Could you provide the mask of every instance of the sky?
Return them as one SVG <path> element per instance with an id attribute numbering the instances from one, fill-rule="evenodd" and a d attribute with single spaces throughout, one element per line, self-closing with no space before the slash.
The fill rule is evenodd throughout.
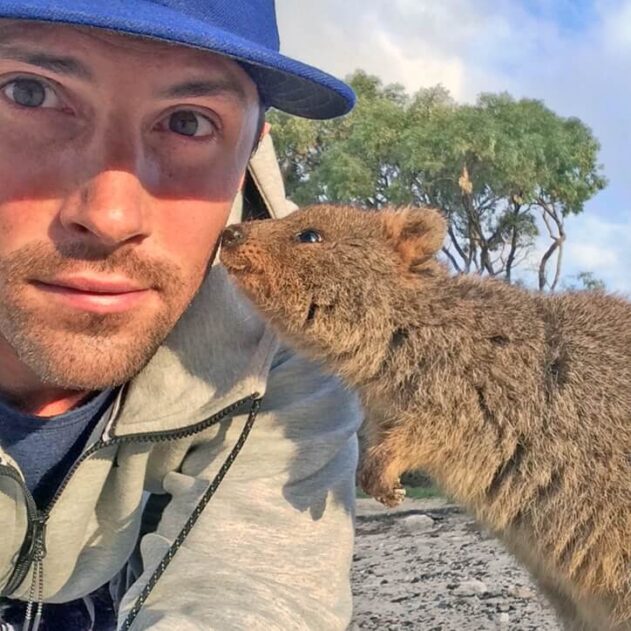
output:
<path id="1" fill-rule="evenodd" d="M 539 99 L 561 116 L 576 116 L 589 126 L 602 145 L 600 160 L 609 186 L 586 204 L 583 214 L 566 219 L 567 241 L 565 245 L 563 271 L 567 283 L 579 272 L 588 271 L 604 281 L 608 289 L 631 296 L 631 180 L 629 176 L 631 143 L 631 0 L 344 0 L 276 0 L 281 40 L 281 51 L 342 78 L 360 68 L 381 78 L 384 83 L 401 82 L 409 92 L 442 83 L 459 102 L 473 102 L 479 93 L 507 91 L 514 96 Z"/>

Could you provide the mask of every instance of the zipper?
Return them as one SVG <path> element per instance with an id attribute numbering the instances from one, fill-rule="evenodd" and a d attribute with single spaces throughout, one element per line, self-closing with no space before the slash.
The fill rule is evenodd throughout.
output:
<path id="1" fill-rule="evenodd" d="M 38 510 L 33 497 L 20 474 L 14 467 L 4 464 L 0 464 L 0 472 L 14 480 L 20 487 L 26 500 L 27 508 L 27 521 L 28 525 L 26 537 L 19 554 L 19 558 L 12 576 L 3 593 L 7 593 L 23 581 L 32 563 L 34 567 L 33 579 L 29 591 L 29 599 L 26 610 L 23 631 L 37 631 L 40 625 L 43 606 L 42 598 L 43 594 L 43 560 L 46 554 L 45 537 L 46 517 Z M 37 603 L 35 617 L 32 625 L 34 604 Z"/>
<path id="2" fill-rule="evenodd" d="M 84 452 L 74 463 L 44 510 L 38 510 L 34 499 L 18 471 L 13 467 L 0 462 L 0 474 L 4 473 L 19 484 L 25 496 L 27 505 L 28 528 L 25 540 L 20 550 L 14 570 L 0 596 L 5 596 L 15 591 L 23 581 L 32 565 L 34 569 L 27 610 L 27 617 L 32 616 L 33 604 L 37 601 L 37 610 L 32 630 L 38 629 L 41 617 L 43 582 L 43 560 L 46 554 L 45 539 L 46 524 L 51 511 L 76 471 L 85 460 L 97 452 L 111 446 L 116 445 L 151 442 L 157 443 L 189 437 L 207 429 L 237 411 L 248 402 L 252 404 L 260 399 L 260 394 L 256 392 L 237 401 L 206 419 L 182 429 L 140 433 L 117 437 L 115 436 L 106 440 L 100 439 Z M 22 631 L 30 629 L 30 619 L 27 619 Z M 36 584 L 38 593 L 35 601 Z M 111 429 L 115 431 L 115 424 Z"/>
<path id="3" fill-rule="evenodd" d="M 34 556 L 35 546 L 36 541 L 39 537 L 38 526 L 42 522 L 41 515 L 37 507 L 34 499 L 23 479 L 15 468 L 6 464 L 0 464 L 0 474 L 6 475 L 15 481 L 20 487 L 26 500 L 27 512 L 27 534 L 20 550 L 16 564 L 13 573 L 1 595 L 10 594 L 24 579 L 29 569 Z"/>
<path id="4" fill-rule="evenodd" d="M 23 626 L 23 631 L 38 631 L 41 621 L 43 609 L 43 600 L 44 578 L 43 560 L 46 555 L 45 533 L 46 525 L 45 519 L 40 518 L 38 521 L 38 526 L 34 540 L 33 557 L 33 575 L 29 591 L 29 598 L 25 614 L 25 618 Z M 33 620 L 33 610 L 36 602 L 35 617 Z M 31 627 L 31 619 L 33 624 Z"/>

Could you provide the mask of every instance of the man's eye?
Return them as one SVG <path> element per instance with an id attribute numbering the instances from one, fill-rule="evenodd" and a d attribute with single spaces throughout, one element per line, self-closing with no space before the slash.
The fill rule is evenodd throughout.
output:
<path id="1" fill-rule="evenodd" d="M 60 106 L 60 101 L 53 89 L 41 81 L 34 79 L 24 78 L 14 80 L 2 86 L 2 93 L 9 99 L 18 105 L 23 107 L 34 108 L 55 108 Z"/>
<path id="2" fill-rule="evenodd" d="M 170 114 L 168 122 L 169 130 L 177 134 L 190 137 L 206 137 L 214 135 L 216 131 L 216 127 L 208 118 L 196 112 L 188 110 L 184 110 Z"/>

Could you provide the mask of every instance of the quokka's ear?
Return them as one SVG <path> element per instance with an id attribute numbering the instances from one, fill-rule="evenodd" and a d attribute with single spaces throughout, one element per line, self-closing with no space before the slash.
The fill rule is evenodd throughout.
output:
<path id="1" fill-rule="evenodd" d="M 428 208 L 408 208 L 398 211 L 382 211 L 382 220 L 386 234 L 401 258 L 406 268 L 413 271 L 434 257 L 442 247 L 447 231 L 447 224 L 442 214 L 437 210 Z"/>

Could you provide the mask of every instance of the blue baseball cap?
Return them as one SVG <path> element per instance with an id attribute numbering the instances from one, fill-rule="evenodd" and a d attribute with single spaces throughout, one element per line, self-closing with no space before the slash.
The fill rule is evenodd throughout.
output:
<path id="1" fill-rule="evenodd" d="M 0 18 L 22 19 L 102 28 L 126 34 L 152 38 L 208 50 L 231 58 L 240 63 L 256 84 L 264 104 L 294 115 L 316 119 L 332 118 L 345 114 L 353 108 L 355 97 L 352 88 L 329 74 L 279 53 L 280 46 L 274 0 L 0 0 Z"/>

